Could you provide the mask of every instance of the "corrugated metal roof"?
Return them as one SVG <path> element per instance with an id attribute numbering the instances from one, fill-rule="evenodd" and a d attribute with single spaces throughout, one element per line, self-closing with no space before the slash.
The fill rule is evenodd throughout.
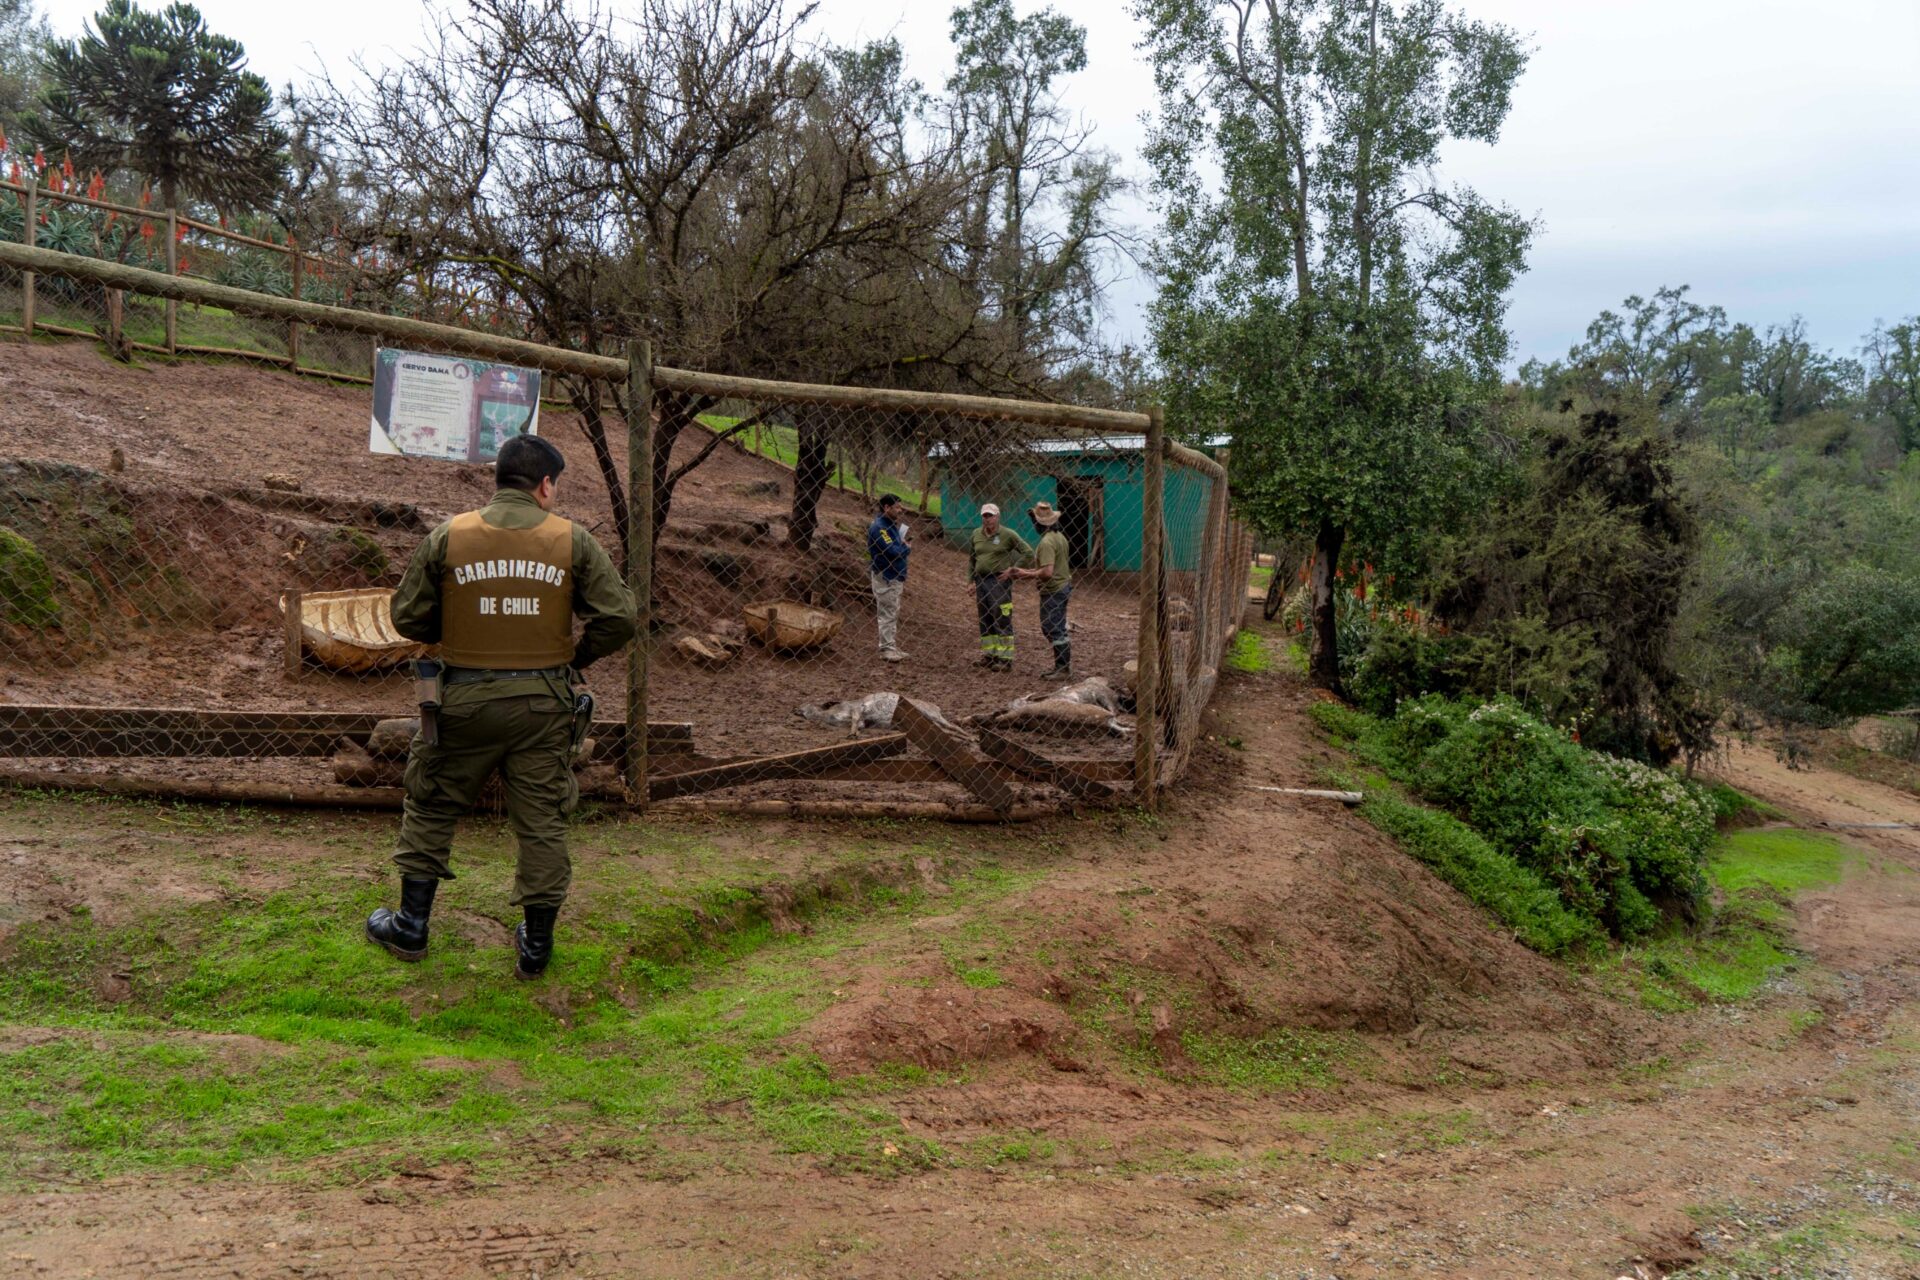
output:
<path id="1" fill-rule="evenodd" d="M 1147 440 L 1144 434 L 1120 434 L 1092 437 L 1031 441 L 1021 447 L 1027 452 L 1050 455 L 1112 455 L 1143 452 Z M 1203 442 L 1202 447 L 1207 448 L 1223 447 L 1231 443 L 1231 436 L 1222 434 L 1210 437 Z M 952 455 L 951 447 L 942 444 L 930 451 L 929 457 L 937 459 Z"/>

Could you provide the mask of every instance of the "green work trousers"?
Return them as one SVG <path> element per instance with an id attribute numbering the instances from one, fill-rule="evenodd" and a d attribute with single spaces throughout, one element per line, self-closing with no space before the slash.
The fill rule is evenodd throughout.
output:
<path id="1" fill-rule="evenodd" d="M 431 747 L 414 737 L 406 767 L 403 817 L 395 862 L 404 876 L 454 877 L 448 862 L 457 820 L 466 814 L 496 769 L 503 777 L 508 818 L 518 840 L 518 863 L 511 905 L 560 906 L 567 895 L 571 868 L 566 842 L 567 819 L 577 806 L 578 790 L 571 759 L 572 717 L 565 703 L 548 694 L 496 698 L 440 709 L 439 742 Z"/>

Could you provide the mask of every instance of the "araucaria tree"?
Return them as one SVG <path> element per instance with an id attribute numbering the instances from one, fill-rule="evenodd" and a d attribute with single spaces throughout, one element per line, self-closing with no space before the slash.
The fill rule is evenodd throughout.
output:
<path id="1" fill-rule="evenodd" d="M 51 44 L 43 57 L 47 85 L 25 127 L 31 139 L 49 153 L 66 152 L 81 170 L 135 172 L 155 186 L 165 207 L 179 207 L 182 200 L 203 200 L 223 210 L 257 209 L 276 200 L 286 169 L 286 137 L 273 121 L 273 97 L 263 78 L 245 70 L 245 51 L 238 42 L 210 31 L 195 7 L 179 2 L 159 11 L 143 10 L 128 0 L 110 0 L 79 39 Z"/>
<path id="2" fill-rule="evenodd" d="M 1495 142 L 1528 51 L 1510 28 L 1470 21 L 1435 0 L 1137 0 L 1161 100 L 1148 151 L 1165 223 L 1157 264 L 1164 285 L 1152 321 L 1175 422 L 1231 430 L 1235 495 L 1246 515 L 1268 531 L 1305 531 L 1314 538 L 1311 677 L 1326 686 L 1338 684 L 1333 578 L 1342 556 L 1402 553 L 1464 496 L 1481 450 L 1481 412 L 1508 351 L 1504 301 L 1534 230 L 1528 219 L 1433 177 L 1447 141 Z"/>

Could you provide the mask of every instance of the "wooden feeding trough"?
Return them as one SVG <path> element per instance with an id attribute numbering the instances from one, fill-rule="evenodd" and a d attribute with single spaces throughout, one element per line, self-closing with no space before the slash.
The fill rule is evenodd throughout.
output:
<path id="1" fill-rule="evenodd" d="M 743 612 L 746 626 L 753 638 L 772 650 L 791 653 L 809 651 L 826 645 L 844 625 L 844 617 L 834 612 L 798 601 L 782 601 L 745 606 Z"/>
<path id="2" fill-rule="evenodd" d="M 287 669 L 297 674 L 303 655 L 330 669 L 351 674 L 364 674 L 392 669 L 430 653 L 433 647 L 405 638 L 394 629 L 391 614 L 392 588 L 362 588 L 346 590 L 311 592 L 288 591 L 281 596 L 280 605 L 287 622 Z"/>

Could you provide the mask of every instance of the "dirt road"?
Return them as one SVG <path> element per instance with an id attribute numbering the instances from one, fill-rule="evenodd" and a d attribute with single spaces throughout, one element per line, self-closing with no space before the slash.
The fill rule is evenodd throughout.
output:
<path id="1" fill-rule="evenodd" d="M 1915 1277 L 1920 1265 L 1920 848 L 1909 831 L 1843 830 L 1863 851 L 1836 886 L 1801 900 L 1797 919 L 1810 960 L 1756 1001 L 1658 1017 L 1632 1008 L 1490 932 L 1461 900 L 1343 809 L 1252 790 L 1246 783 L 1314 784 L 1328 761 L 1305 719 L 1308 692 L 1277 672 L 1229 680 L 1203 769 L 1153 838 L 1117 838 L 1091 823 L 1037 832 L 1048 868 L 977 936 L 1006 939 L 1005 955 L 1052 954 L 1086 932 L 1083 973 L 1195 973 L 1206 1000 L 1172 1008 L 1170 1020 L 1265 1016 L 1352 1035 L 1357 1064 L 1331 1086 L 1268 1091 L 1212 1085 L 1087 1054 L 1066 1021 L 1055 1036 L 985 1038 L 994 1055 L 886 1102 L 915 1134 L 959 1150 L 976 1134 L 1024 1133 L 1051 1156 L 877 1175 L 836 1174 L 808 1157 L 677 1132 L 648 1157 L 544 1160 L 536 1143 L 506 1173 L 419 1165 L 346 1186 L 295 1168 L 213 1179 L 144 1175 L 0 1195 L 0 1273 L 34 1276 L 931 1276 L 1530 1277 Z M 824 962 L 821 977 L 850 994 L 833 1012 L 838 1031 L 907 1022 L 930 1006 L 1037 1010 L 1058 970 L 1007 964 L 1005 985 L 968 995 L 939 961 L 970 922 L 934 903 L 898 937 L 867 939 Z M 1830 774 L 1792 774 L 1736 750 L 1730 780 L 1805 821 L 1906 821 L 1914 801 Z M 1123 938 L 1103 931 L 1112 913 L 1125 912 Z"/>

